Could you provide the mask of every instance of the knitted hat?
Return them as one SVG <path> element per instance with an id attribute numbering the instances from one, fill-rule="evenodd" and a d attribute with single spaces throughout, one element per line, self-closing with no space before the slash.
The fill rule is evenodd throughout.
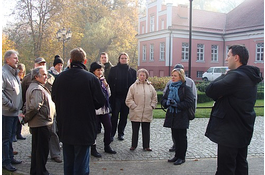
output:
<path id="1" fill-rule="evenodd" d="M 97 69 L 104 68 L 104 65 L 100 64 L 97 62 L 93 62 L 92 64 L 91 62 L 90 69 L 91 74 L 92 73 Z"/>
<path id="2" fill-rule="evenodd" d="M 53 63 L 53 66 L 55 66 L 59 63 L 65 64 L 64 63 L 64 62 L 62 58 L 61 59 L 60 55 L 56 55 Z"/>

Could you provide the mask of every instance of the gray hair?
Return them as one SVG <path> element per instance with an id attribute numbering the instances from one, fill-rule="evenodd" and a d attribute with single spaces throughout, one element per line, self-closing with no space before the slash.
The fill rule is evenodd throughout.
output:
<path id="1" fill-rule="evenodd" d="M 31 71 L 31 80 L 37 79 L 34 77 L 39 77 L 40 75 L 40 70 L 42 69 L 46 71 L 46 67 L 42 66 L 36 68 L 32 70 Z"/>
<path id="2" fill-rule="evenodd" d="M 17 51 L 13 50 L 9 50 L 5 52 L 4 57 L 4 63 L 7 63 L 6 60 L 8 58 L 13 54 L 19 55 L 19 53 Z"/>

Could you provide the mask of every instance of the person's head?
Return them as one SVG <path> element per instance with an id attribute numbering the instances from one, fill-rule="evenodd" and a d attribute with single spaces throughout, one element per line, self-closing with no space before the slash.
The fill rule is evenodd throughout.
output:
<path id="1" fill-rule="evenodd" d="M 95 76 L 99 78 L 103 76 L 104 70 L 104 65 L 102 64 L 96 63 L 98 62 L 93 62 L 90 66 L 90 72 L 94 74 Z"/>
<path id="2" fill-rule="evenodd" d="M 26 73 L 26 69 L 24 64 L 20 63 L 19 62 L 17 67 L 18 71 L 18 75 L 21 81 L 23 79 Z"/>
<path id="3" fill-rule="evenodd" d="M 102 52 L 100 56 L 100 63 L 103 64 L 108 63 L 109 62 L 108 55 L 106 52 Z"/>
<path id="4" fill-rule="evenodd" d="M 53 65 L 56 71 L 60 73 L 61 71 L 62 73 L 64 61 L 63 60 L 60 56 L 61 55 L 56 55 L 54 59 Z"/>
<path id="5" fill-rule="evenodd" d="M 123 52 L 121 54 L 120 52 L 119 59 L 118 60 L 120 64 L 128 64 L 129 62 L 129 57 L 127 53 Z"/>
<path id="6" fill-rule="evenodd" d="M 47 72 L 46 67 L 42 66 L 40 66 L 32 70 L 32 72 L 31 76 L 32 80 L 37 79 L 35 80 L 41 83 L 41 84 L 45 84 L 47 81 Z"/>
<path id="7" fill-rule="evenodd" d="M 149 74 L 147 70 L 143 68 L 142 68 L 137 71 L 137 76 L 139 80 L 139 81 L 143 82 L 147 80 L 149 76 Z"/>
<path id="8" fill-rule="evenodd" d="M 72 50 L 71 49 L 70 56 L 71 62 L 79 62 L 85 64 L 86 64 L 87 61 L 86 56 L 86 52 L 81 48 L 76 48 Z"/>
<path id="9" fill-rule="evenodd" d="M 5 52 L 4 57 L 4 63 L 10 66 L 15 69 L 17 68 L 19 60 L 18 57 L 19 53 L 17 51 L 13 50 L 9 50 Z"/>
<path id="10" fill-rule="evenodd" d="M 35 59 L 35 63 L 34 67 L 36 68 L 42 66 L 46 66 L 46 60 L 44 58 L 40 57 L 39 57 Z"/>
<path id="11" fill-rule="evenodd" d="M 230 70 L 235 69 L 242 65 L 247 65 L 249 57 L 249 54 L 247 48 L 245 46 L 237 45 L 232 45 L 234 46 L 230 46 L 229 49 L 226 60 L 228 63 L 228 67 Z"/>
<path id="12" fill-rule="evenodd" d="M 177 68 L 184 69 L 184 66 L 181 64 L 176 64 L 174 67 L 175 70 Z"/>
<path id="13" fill-rule="evenodd" d="M 185 74 L 184 69 L 178 68 L 174 69 L 173 69 L 171 73 L 172 82 L 175 82 L 180 81 L 185 82 Z"/>

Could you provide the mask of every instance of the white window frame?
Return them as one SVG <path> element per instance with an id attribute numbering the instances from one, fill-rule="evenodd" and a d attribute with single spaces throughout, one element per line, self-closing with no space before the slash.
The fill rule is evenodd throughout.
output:
<path id="1" fill-rule="evenodd" d="M 214 62 L 218 62 L 218 45 L 211 45 L 211 61 Z"/>
<path id="2" fill-rule="evenodd" d="M 154 61 L 154 44 L 150 44 L 150 61 Z"/>
<path id="3" fill-rule="evenodd" d="M 204 61 L 204 44 L 197 44 L 197 61 Z"/>
<path id="4" fill-rule="evenodd" d="M 162 20 L 161 23 L 161 30 L 165 29 L 164 28 L 164 20 Z"/>
<path id="5" fill-rule="evenodd" d="M 263 56 L 264 58 L 264 43 L 257 43 L 256 46 L 256 59 L 255 57 L 257 63 L 258 62 L 263 62 L 264 60 Z"/>
<path id="6" fill-rule="evenodd" d="M 143 45 L 143 56 L 142 54 L 143 58 L 142 56 L 142 61 L 146 61 L 146 45 Z"/>
<path id="7" fill-rule="evenodd" d="M 162 42 L 160 44 L 160 59 L 158 60 L 163 61 L 165 60 L 165 44 L 166 43 Z"/>
<path id="8" fill-rule="evenodd" d="M 153 32 L 155 27 L 155 17 L 153 14 L 150 18 L 150 32 Z"/>
<path id="9" fill-rule="evenodd" d="M 181 55 L 182 61 L 186 60 L 187 62 L 189 58 L 189 43 L 182 43 L 182 57 Z"/>

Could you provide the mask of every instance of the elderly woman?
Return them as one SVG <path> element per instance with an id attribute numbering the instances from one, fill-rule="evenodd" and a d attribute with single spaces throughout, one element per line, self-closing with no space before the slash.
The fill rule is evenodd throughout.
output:
<path id="1" fill-rule="evenodd" d="M 186 86 L 185 73 L 183 69 L 177 68 L 172 70 L 171 77 L 172 75 L 172 82 L 168 86 L 167 90 L 162 99 L 161 103 L 163 107 L 167 109 L 166 116 L 164 124 L 164 128 L 165 127 L 171 128 L 172 136 L 175 143 L 175 154 L 174 158 L 168 160 L 168 162 L 174 162 L 174 165 L 179 165 L 185 162 L 185 158 L 187 149 L 187 129 L 189 126 L 189 120 L 187 112 L 188 108 L 192 106 L 194 98 L 190 87 Z"/>
<path id="2" fill-rule="evenodd" d="M 137 72 L 138 79 L 135 82 L 135 83 L 130 86 L 126 99 L 125 103 L 129 108 L 129 118 L 132 124 L 132 142 L 130 150 L 135 150 L 138 144 L 139 128 L 141 124 L 142 130 L 143 147 L 144 151 L 153 151 L 150 147 L 150 122 L 152 121 L 153 117 L 153 108 L 154 110 L 157 104 L 157 94 L 154 88 L 148 80 L 147 80 L 149 75 L 148 71 L 145 69 L 139 69 Z"/>

